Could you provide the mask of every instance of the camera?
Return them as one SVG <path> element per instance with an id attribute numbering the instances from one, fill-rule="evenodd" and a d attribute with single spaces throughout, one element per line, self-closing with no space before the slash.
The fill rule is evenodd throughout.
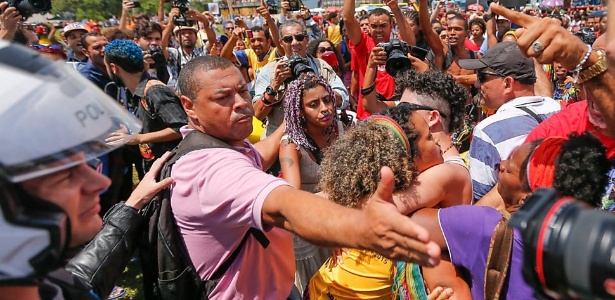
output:
<path id="1" fill-rule="evenodd" d="M 314 70 L 309 66 L 309 62 L 307 60 L 296 54 L 292 54 L 287 62 L 287 63 L 292 72 L 292 76 L 288 79 L 287 78 L 287 83 L 299 77 L 301 74 L 309 72 L 314 72 Z"/>
<path id="2" fill-rule="evenodd" d="M 524 279 L 542 298 L 575 299 L 599 299 L 614 298 L 605 290 L 604 283 L 606 279 L 615 278 L 615 263 L 612 259 L 612 253 L 615 249 L 615 217 L 612 213 L 595 210 L 584 203 L 569 197 L 559 198 L 554 189 L 540 189 L 533 194 L 518 211 L 512 215 L 508 225 L 520 230 L 522 236 L 524 252 L 523 273 Z"/>
<path id="3" fill-rule="evenodd" d="M 274 15 L 274 14 L 278 14 L 278 6 L 276 2 L 277 1 L 272 0 L 268 0 L 267 2 L 266 0 L 266 6 L 267 4 L 269 14 Z"/>
<path id="4" fill-rule="evenodd" d="M 194 21 L 186 19 L 185 15 L 184 15 L 189 9 L 189 5 L 188 0 L 173 0 L 173 7 L 179 8 L 180 12 L 180 16 L 176 17 L 173 18 L 173 23 L 177 26 L 192 26 L 194 25 Z"/>
<path id="5" fill-rule="evenodd" d="M 383 48 L 387 55 L 386 65 L 385 66 L 386 72 L 392 76 L 396 76 L 400 71 L 406 70 L 411 68 L 412 64 L 410 60 L 407 56 L 409 51 L 409 47 L 407 43 L 403 41 L 395 39 L 393 39 L 387 43 L 380 43 L 376 46 Z"/>
<path id="6" fill-rule="evenodd" d="M 162 49 L 161 47 L 153 45 L 150 45 L 149 50 L 144 53 L 146 54 L 150 54 L 155 63 L 154 63 L 152 67 L 156 68 L 167 65 L 166 64 L 166 60 L 163 54 Z"/>
<path id="7" fill-rule="evenodd" d="M 302 5 L 302 2 L 299 0 L 289 0 L 289 11 L 299 11 Z"/>
<path id="8" fill-rule="evenodd" d="M 593 28 L 589 27 L 583 27 L 578 30 L 575 34 L 575 36 L 579 37 L 585 44 L 592 45 L 595 41 L 596 37 Z"/>
<path id="9" fill-rule="evenodd" d="M 32 16 L 33 14 L 38 13 L 43 14 L 51 10 L 52 8 L 51 0 L 7 0 L 6 2 L 11 6 L 15 7 L 19 12 L 23 19 L 26 19 Z"/>

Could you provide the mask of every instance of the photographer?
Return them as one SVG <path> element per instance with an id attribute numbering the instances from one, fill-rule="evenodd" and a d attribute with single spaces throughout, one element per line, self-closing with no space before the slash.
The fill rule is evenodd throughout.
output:
<path id="1" fill-rule="evenodd" d="M 1 113 L 2 127 L 18 126 L 21 130 L 7 132 L 0 137 L 0 144 L 12 146 L 2 148 L 0 171 L 0 237 L 3 241 L 0 250 L 0 298 L 16 300 L 25 299 L 66 299 L 70 300 L 105 299 L 121 275 L 131 256 L 141 232 L 143 218 L 137 213 L 159 190 L 173 183 L 172 178 L 156 183 L 155 174 L 162 166 L 164 160 L 159 160 L 126 201 L 116 205 L 102 220 L 98 213 L 100 209 L 99 194 L 109 186 L 110 180 L 98 172 L 96 158 L 122 145 L 126 140 L 110 145 L 104 139 L 116 129 L 123 126 L 133 132 L 139 131 L 139 122 L 110 98 L 67 65 L 56 63 L 23 47 L 0 41 L 0 78 L 5 84 L 1 86 L 5 108 Z"/>
<path id="2" fill-rule="evenodd" d="M 323 60 L 307 55 L 308 36 L 303 23 L 293 20 L 288 20 L 280 27 L 281 35 L 281 39 L 280 43 L 284 50 L 286 56 L 282 60 L 270 62 L 261 70 L 256 79 L 255 94 L 253 101 L 256 117 L 261 120 L 267 119 L 266 137 L 272 133 L 282 123 L 284 116 L 283 104 L 284 100 L 284 93 L 286 82 L 295 78 L 300 74 L 294 74 L 297 69 L 309 70 L 325 78 L 334 91 L 337 108 L 345 108 L 348 104 L 348 93 L 342 81 L 336 74 L 334 70 Z"/>
<path id="3" fill-rule="evenodd" d="M 144 21 L 137 23 L 134 29 L 134 40 L 141 49 L 143 54 L 143 58 L 146 64 L 145 66 L 146 70 L 150 70 L 150 75 L 157 77 L 161 81 L 166 83 L 169 82 L 173 73 L 167 69 L 167 62 L 169 59 L 169 54 L 166 47 L 163 46 L 162 27 L 157 23 L 150 21 Z"/>

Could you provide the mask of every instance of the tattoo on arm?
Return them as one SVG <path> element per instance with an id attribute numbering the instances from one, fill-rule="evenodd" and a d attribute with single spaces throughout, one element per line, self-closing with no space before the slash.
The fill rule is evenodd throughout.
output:
<path id="1" fill-rule="evenodd" d="M 294 163 L 294 160 L 290 158 L 286 157 L 282 157 L 281 159 L 280 157 L 280 163 L 284 163 L 287 164 L 288 167 L 292 167 Z"/>

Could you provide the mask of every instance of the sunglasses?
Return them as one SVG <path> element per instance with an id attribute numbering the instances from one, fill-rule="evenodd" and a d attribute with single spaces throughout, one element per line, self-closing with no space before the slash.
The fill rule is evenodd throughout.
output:
<path id="1" fill-rule="evenodd" d="M 298 34 L 294 35 L 286 36 L 282 37 L 282 40 L 286 43 L 291 43 L 293 40 L 293 38 L 299 42 L 301 42 L 308 36 L 305 34 Z"/>
<path id="2" fill-rule="evenodd" d="M 331 47 L 318 47 L 318 52 L 323 53 L 327 51 L 333 51 L 333 48 Z"/>
<path id="3" fill-rule="evenodd" d="M 434 108 L 427 106 L 416 104 L 414 103 L 402 102 L 398 104 L 398 106 L 407 108 L 413 111 L 421 110 L 430 111 L 438 111 L 441 117 L 442 116 L 443 118 L 447 118 L 446 114 L 445 114 Z"/>
<path id="4" fill-rule="evenodd" d="M 490 75 L 500 77 L 505 77 L 504 75 L 493 72 L 492 72 L 480 70 L 477 73 L 477 78 L 479 82 L 486 82 L 487 78 L 487 75 Z"/>
<path id="5" fill-rule="evenodd" d="M 234 30 L 234 27 L 228 27 L 226 28 L 224 29 L 226 30 Z"/>
<path id="6" fill-rule="evenodd" d="M 31 47 L 36 50 L 46 49 L 55 50 L 63 50 L 61 46 L 59 45 L 54 44 L 50 45 L 34 44 L 32 44 Z"/>
<path id="7" fill-rule="evenodd" d="M 447 37 L 447 35 L 445 34 L 443 34 L 441 35 L 440 36 L 441 39 L 446 39 Z"/>

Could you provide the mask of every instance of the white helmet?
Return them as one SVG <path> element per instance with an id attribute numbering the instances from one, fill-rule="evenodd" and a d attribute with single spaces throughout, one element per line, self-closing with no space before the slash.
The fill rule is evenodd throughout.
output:
<path id="1" fill-rule="evenodd" d="M 69 243 L 70 229 L 67 217 L 61 209 L 47 201 L 30 196 L 22 190 L 17 183 L 69 168 L 83 162 L 100 156 L 122 145 L 141 129 L 141 123 L 119 104 L 63 61 L 53 61 L 24 47 L 0 41 L 0 94 L 3 98 L 0 102 L 0 180 L 0 241 L 0 281 L 30 278 L 58 267 Z M 126 138 L 112 145 L 105 142 L 106 138 L 118 129 L 128 133 Z M 76 157 L 76 153 L 85 154 Z"/>

